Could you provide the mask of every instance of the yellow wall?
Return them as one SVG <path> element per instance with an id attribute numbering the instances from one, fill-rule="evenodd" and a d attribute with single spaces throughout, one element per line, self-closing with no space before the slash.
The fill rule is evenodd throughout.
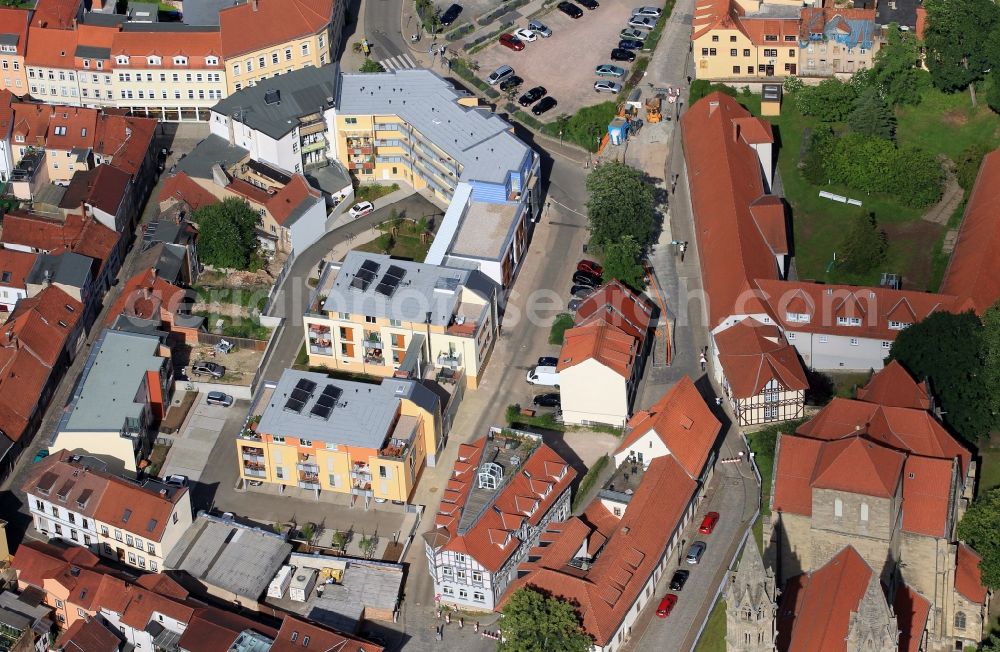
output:
<path id="1" fill-rule="evenodd" d="M 693 51 L 697 79 L 720 80 L 739 78 L 761 78 L 766 76 L 766 71 L 761 71 L 760 66 L 774 65 L 774 76 L 781 77 L 791 75 L 793 71 L 798 74 L 799 47 L 797 42 L 785 41 L 769 42 L 763 45 L 755 44 L 741 32 L 735 29 L 716 29 L 703 35 L 693 42 Z"/>
<path id="2" fill-rule="evenodd" d="M 0 89 L 6 89 L 20 97 L 28 93 L 28 88 L 24 57 L 16 54 L 5 53 L 0 55 L 0 85 Z"/>
<path id="3" fill-rule="evenodd" d="M 83 449 L 94 455 L 105 455 L 122 461 L 125 469 L 133 474 L 137 472 L 135 453 L 131 439 L 122 436 L 117 432 L 92 432 L 65 431 L 57 433 L 49 452 L 55 453 L 60 450 L 68 450 Z"/>
<path id="4" fill-rule="evenodd" d="M 199 107 L 210 108 L 225 96 L 227 88 L 222 66 L 202 69 L 154 68 L 131 69 L 126 66 L 117 66 L 112 77 L 113 94 L 116 105 L 122 107 Z"/>
<path id="5" fill-rule="evenodd" d="M 271 47 L 242 54 L 225 60 L 226 79 L 228 93 L 250 86 L 262 79 L 304 68 L 308 66 L 317 67 L 331 63 L 330 46 L 330 31 L 325 29 L 315 35 L 275 45 Z"/>

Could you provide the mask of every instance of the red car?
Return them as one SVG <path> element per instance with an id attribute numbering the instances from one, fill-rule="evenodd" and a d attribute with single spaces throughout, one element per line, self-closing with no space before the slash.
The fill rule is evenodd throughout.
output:
<path id="1" fill-rule="evenodd" d="M 677 602 L 678 598 L 675 594 L 666 594 L 663 598 L 657 609 L 656 614 L 659 618 L 667 618 Z"/>
<path id="2" fill-rule="evenodd" d="M 504 46 L 512 50 L 519 51 L 524 50 L 525 44 L 521 40 L 509 33 L 504 33 L 499 38 L 499 43 Z"/>
<path id="3" fill-rule="evenodd" d="M 590 260 L 581 260 L 578 264 L 577 271 L 587 272 L 588 273 L 600 277 L 603 270 L 602 266 L 595 262 Z"/>
<path id="4" fill-rule="evenodd" d="M 720 517 L 717 512 L 709 512 L 704 518 L 699 528 L 699 532 L 702 534 L 711 534 Z"/>

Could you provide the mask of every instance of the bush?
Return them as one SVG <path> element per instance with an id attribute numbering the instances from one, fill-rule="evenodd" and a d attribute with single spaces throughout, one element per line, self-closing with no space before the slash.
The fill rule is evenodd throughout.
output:
<path id="1" fill-rule="evenodd" d="M 897 148 L 892 142 L 881 138 L 873 138 L 851 133 L 837 140 L 830 149 L 824 167 L 830 180 L 867 193 L 877 192 L 890 194 L 903 204 L 912 207 L 923 207 L 938 201 L 942 194 L 943 173 L 940 164 L 931 154 L 912 147 Z"/>
<path id="2" fill-rule="evenodd" d="M 486 94 L 489 98 L 493 99 L 497 98 L 501 95 L 476 75 L 476 74 L 471 68 L 468 61 L 458 57 L 449 59 L 449 68 L 476 88 Z"/>
<path id="3" fill-rule="evenodd" d="M 563 343 L 565 331 L 573 327 L 574 323 L 573 317 L 568 313 L 560 313 L 556 318 L 551 327 L 549 339 L 549 343 L 555 345 L 560 345 Z"/>
<path id="4" fill-rule="evenodd" d="M 957 180 L 961 187 L 967 192 L 971 191 L 975 183 L 984 156 L 989 152 L 989 148 L 985 145 L 981 143 L 975 143 L 964 150 L 955 162 L 956 166 L 955 172 Z"/>
<path id="5" fill-rule="evenodd" d="M 724 84 L 715 84 L 703 79 L 692 80 L 689 92 L 688 106 L 692 105 L 699 100 L 708 95 L 715 92 L 720 92 L 733 97 L 737 97 L 738 93 L 735 89 Z"/>
<path id="6" fill-rule="evenodd" d="M 573 497 L 571 505 L 571 510 L 575 511 L 580 507 L 583 500 L 598 480 L 601 473 L 610 461 L 609 455 L 605 454 L 592 465 L 582 479 Z"/>
<path id="7" fill-rule="evenodd" d="M 571 116 L 562 116 L 554 122 L 542 126 L 542 132 L 554 137 L 560 137 L 560 129 L 562 132 L 561 139 L 573 143 L 592 152 L 596 152 L 599 140 L 607 130 L 608 125 L 616 114 L 616 102 L 609 101 L 583 108 Z"/>
<path id="8" fill-rule="evenodd" d="M 798 109 L 803 115 L 814 117 L 824 122 L 835 122 L 844 120 L 853 109 L 856 96 L 856 91 L 854 87 L 836 79 L 828 79 L 815 86 L 804 87 L 794 94 L 794 100 Z"/>
<path id="9" fill-rule="evenodd" d="M 806 153 L 799 167 L 800 167 L 803 177 L 813 185 L 825 185 L 828 181 L 825 165 L 831 150 L 836 140 L 832 129 L 827 126 L 820 126 L 813 129 L 810 135 Z"/>
<path id="10" fill-rule="evenodd" d="M 445 39 L 451 42 L 458 40 L 475 31 L 475 27 L 472 23 L 467 23 L 449 32 L 445 35 Z"/>

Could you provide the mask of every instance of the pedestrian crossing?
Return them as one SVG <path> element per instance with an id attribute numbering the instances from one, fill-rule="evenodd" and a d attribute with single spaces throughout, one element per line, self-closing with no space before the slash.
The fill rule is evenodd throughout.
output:
<path id="1" fill-rule="evenodd" d="M 406 54 L 401 55 L 378 61 L 378 62 L 386 71 L 390 72 L 398 70 L 418 68 L 417 64 Z"/>

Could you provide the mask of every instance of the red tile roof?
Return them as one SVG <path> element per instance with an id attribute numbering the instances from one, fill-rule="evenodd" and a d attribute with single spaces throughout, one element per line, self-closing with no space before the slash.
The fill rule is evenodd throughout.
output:
<path id="1" fill-rule="evenodd" d="M 771 18 L 767 19 L 757 18 L 748 18 L 744 16 L 740 22 L 742 30 L 755 45 L 765 45 L 777 47 L 798 47 L 799 18 L 785 19 Z M 795 36 L 795 42 L 786 41 L 786 36 Z M 770 36 L 777 36 L 777 41 L 767 38 Z"/>
<path id="2" fill-rule="evenodd" d="M 310 186 L 305 177 L 300 174 L 295 174 L 288 183 L 281 188 L 267 201 L 266 206 L 268 211 L 279 225 L 285 226 L 291 216 L 299 206 L 308 201 L 314 203 L 322 197 L 322 193 Z"/>
<path id="3" fill-rule="evenodd" d="M 117 652 L 121 649 L 122 643 L 98 618 L 88 619 L 79 618 L 60 636 L 58 641 L 59 649 L 76 652 Z"/>
<path id="4" fill-rule="evenodd" d="M 27 49 L 25 60 L 26 65 L 71 70 L 75 69 L 75 52 L 77 45 L 77 34 L 75 30 L 67 29 L 52 29 L 36 27 L 37 19 L 37 14 L 29 30 Z"/>
<path id="5" fill-rule="evenodd" d="M 507 482 L 489 501 L 493 505 L 463 534 L 458 531 L 464 511 L 477 482 L 477 474 L 485 449 L 496 445 L 493 440 L 485 437 L 473 443 L 460 445 L 454 469 L 445 487 L 435 520 L 435 530 L 431 534 L 437 542 L 435 549 L 459 552 L 470 555 L 486 569 L 496 572 L 508 561 L 520 544 L 520 540 L 514 535 L 524 522 L 536 526 L 555 502 L 568 488 L 577 474 L 558 454 L 545 444 L 540 444 L 513 474 Z"/>
<path id="6" fill-rule="evenodd" d="M 223 56 L 227 59 L 251 52 L 276 46 L 300 38 L 316 34 L 329 27 L 337 0 L 287 0 L 283 2 L 278 0 L 254 0 L 221 10 L 219 16 Z"/>
<path id="7" fill-rule="evenodd" d="M 755 294 L 755 279 L 779 279 L 776 254 L 751 211 L 751 205 L 765 194 L 759 159 L 750 143 L 760 135 L 753 130 L 733 126 L 752 117 L 733 97 L 716 92 L 695 103 L 682 118 L 684 147 L 705 296 L 710 298 L 708 305 L 710 328 L 714 328 L 731 315 L 766 313 L 766 306 Z M 774 234 L 773 217 L 769 211 L 765 223 L 767 234 Z"/>
<path id="8" fill-rule="evenodd" d="M 128 280 L 108 313 L 105 325 L 111 326 L 120 315 L 147 320 L 158 320 L 166 313 L 171 315 L 177 312 L 187 295 L 187 291 L 174 285 L 156 274 L 154 270 L 149 269 L 139 273 Z"/>
<path id="9" fill-rule="evenodd" d="M 616 454 L 628 448 L 650 431 L 657 435 L 691 478 L 699 478 L 721 429 L 721 424 L 713 414 L 690 378 L 685 375 L 672 387 L 648 410 L 638 412 L 628 423 L 629 432 L 616 450 Z"/>
<path id="10" fill-rule="evenodd" d="M 750 204 L 750 212 L 762 235 L 773 252 L 777 254 L 790 254 L 787 229 L 787 219 L 785 205 L 782 199 L 774 195 L 764 195 Z"/>
<path id="11" fill-rule="evenodd" d="M 779 436 L 776 454 L 775 470 L 771 510 L 777 512 L 788 512 L 808 516 L 812 515 L 811 479 L 823 442 L 803 437 Z"/>
<path id="12" fill-rule="evenodd" d="M 107 109 L 98 114 L 93 149 L 104 157 L 105 163 L 109 157 L 112 165 L 136 177 L 150 152 L 158 123 L 156 119 L 119 114 Z"/>
<path id="13" fill-rule="evenodd" d="M 56 286 L 49 286 L 41 290 L 37 295 L 20 300 L 0 332 L 0 346 L 29 351 L 49 368 L 57 364 L 68 337 L 74 332 L 83 312 L 84 305 Z"/>
<path id="14" fill-rule="evenodd" d="M 867 385 L 857 389 L 857 399 L 867 402 L 887 406 L 912 408 L 922 410 L 929 410 L 932 403 L 928 385 L 926 381 L 918 383 L 913 378 L 897 360 L 892 360 L 881 370 L 872 376 Z"/>
<path id="15" fill-rule="evenodd" d="M 830 489 L 886 498 L 893 497 L 899 484 L 905 456 L 901 453 L 858 437 L 854 437 L 825 443 L 821 446 L 811 482 L 813 488 Z"/>
<path id="16" fill-rule="evenodd" d="M 988 597 L 987 590 L 982 583 L 980 564 L 982 559 L 973 549 L 963 543 L 958 543 L 956 554 L 955 589 L 963 596 L 972 602 L 978 604 L 985 605 Z"/>
<path id="17" fill-rule="evenodd" d="M 13 35 L 17 35 L 16 53 L 22 56 L 25 54 L 27 41 L 30 12 L 26 10 L 4 7 L 0 9 L 0 33 Z"/>
<path id="18" fill-rule="evenodd" d="M 599 288 L 582 302 L 576 312 L 575 325 L 581 326 L 596 320 L 602 320 L 644 342 L 652 323 L 653 308 L 650 303 L 640 294 L 633 291 L 614 279 Z"/>
<path id="19" fill-rule="evenodd" d="M 102 475 L 68 462 L 70 455 L 69 451 L 61 450 L 32 465 L 20 489 L 30 496 L 38 496 L 48 499 L 55 496 L 65 496 L 67 505 L 73 506 L 73 511 L 88 517 L 93 517 L 99 503 L 108 487 L 107 479 Z"/>
<path id="20" fill-rule="evenodd" d="M 898 649 L 902 652 L 920 652 L 923 634 L 927 627 L 930 608 L 930 601 L 911 588 L 901 584 L 897 590 L 893 606 L 900 632 Z"/>
<path id="21" fill-rule="evenodd" d="M 223 68 L 222 51 L 222 39 L 219 31 L 158 31 L 154 33 L 139 31 L 124 31 L 115 33 L 111 46 L 111 57 L 129 56 L 128 66 L 115 66 L 118 70 L 137 69 L 164 69 L 179 68 L 187 70 L 198 69 L 219 69 Z M 187 57 L 187 63 L 182 65 L 174 65 L 175 56 Z M 160 63 L 151 65 L 147 62 L 150 56 L 160 56 Z M 262 34 L 267 34 L 271 29 L 262 29 L 264 22 L 256 27 Z M 216 57 L 216 63 L 209 65 L 206 61 L 207 57 Z"/>
<path id="22" fill-rule="evenodd" d="M 81 215 L 69 214 L 63 222 L 44 218 L 36 214 L 25 213 L 18 210 L 4 215 L 4 226 L 1 239 L 3 243 L 17 245 L 55 254 L 67 251 L 82 254 L 100 262 L 100 269 L 106 264 L 115 248 L 119 244 L 120 236 L 117 232 L 92 218 L 85 218 Z"/>
<path id="23" fill-rule="evenodd" d="M 382 652 L 382 646 L 345 634 L 321 627 L 312 623 L 290 616 L 285 616 L 280 629 L 269 652 L 298 652 L 343 650 L 347 652 Z M 306 636 L 310 639 L 307 645 L 304 641 Z"/>
<path id="24" fill-rule="evenodd" d="M 791 391 L 808 389 L 808 380 L 795 348 L 789 344 L 776 326 L 763 324 L 752 318 L 748 318 L 714 336 L 724 376 L 734 397 L 738 399 L 747 399 L 760 393 L 772 379 L 785 389 Z"/>
<path id="25" fill-rule="evenodd" d="M 94 518 L 115 527 L 131 532 L 151 541 L 160 541 L 170 520 L 174 508 L 187 494 L 187 487 L 173 488 L 164 496 L 151 489 L 139 486 L 116 477 L 108 476 L 109 487 L 99 504 Z"/>
<path id="26" fill-rule="evenodd" d="M 0 249 L 0 286 L 24 289 L 26 278 L 39 254 L 19 251 L 11 249 Z"/>
<path id="27" fill-rule="evenodd" d="M 746 35 L 740 18 L 744 12 L 739 4 L 730 0 L 699 0 L 696 4 L 692 24 L 693 30 L 692 41 L 697 39 L 714 29 L 735 29 Z"/>
<path id="28" fill-rule="evenodd" d="M 117 215 L 119 209 L 126 197 L 131 179 L 131 174 L 112 165 L 99 165 L 92 169 L 76 171 L 60 203 L 60 207 L 69 210 L 81 209 L 83 204 L 87 204 L 113 216 Z"/>
<path id="29" fill-rule="evenodd" d="M 169 200 L 186 202 L 195 210 L 207 205 L 218 203 L 220 199 L 198 184 L 184 172 L 179 172 L 163 181 L 158 200 L 161 205 Z"/>
<path id="30" fill-rule="evenodd" d="M 38 0 L 35 5 L 31 23 L 31 27 L 45 27 L 63 30 L 74 30 L 77 26 L 75 20 L 81 9 L 82 0 Z"/>
<path id="31" fill-rule="evenodd" d="M 639 341 L 628 334 L 602 321 L 595 321 L 582 326 L 569 329 L 565 331 L 563 344 L 560 352 L 557 370 L 561 372 L 589 360 L 594 360 L 628 380 L 632 377 L 639 350 Z"/>
<path id="32" fill-rule="evenodd" d="M 46 591 L 46 582 L 53 582 L 64 588 L 67 594 L 67 601 L 88 611 L 96 611 L 98 603 L 96 601 L 103 578 L 107 577 L 108 569 L 98 564 L 98 558 L 86 549 L 79 547 L 66 548 L 36 541 L 25 541 L 18 547 L 12 565 L 17 574 L 19 581 Z"/>
<path id="33" fill-rule="evenodd" d="M 597 646 L 605 646 L 612 640 L 658 564 L 669 542 L 677 530 L 684 512 L 698 486 L 672 455 L 654 458 L 619 521 L 596 499 L 585 515 L 596 514 L 608 540 L 586 572 L 568 564 L 587 541 L 588 534 L 602 531 L 596 526 L 582 528 L 575 523 L 552 523 L 543 537 L 560 542 L 534 549 L 528 556 L 538 556 L 538 560 L 521 563 L 518 570 L 520 577 L 512 583 L 503 599 L 507 599 L 517 588 L 529 585 L 573 602 L 577 605 L 586 632 L 592 636 Z M 575 542 L 575 546 L 563 542 L 563 538 Z"/>
<path id="34" fill-rule="evenodd" d="M 1000 246 L 1000 148 L 985 156 L 967 204 L 956 242 L 940 288 L 943 293 L 968 295 L 972 299 L 977 313 L 981 314 L 1000 298 L 1000 264 L 996 252 Z"/>
<path id="35" fill-rule="evenodd" d="M 959 470 L 955 461 L 910 455 L 906 461 L 903 478 L 903 516 L 902 527 L 904 531 L 942 538 L 949 536 L 951 517 L 953 490 L 955 495 L 960 494 L 958 474 Z"/>

